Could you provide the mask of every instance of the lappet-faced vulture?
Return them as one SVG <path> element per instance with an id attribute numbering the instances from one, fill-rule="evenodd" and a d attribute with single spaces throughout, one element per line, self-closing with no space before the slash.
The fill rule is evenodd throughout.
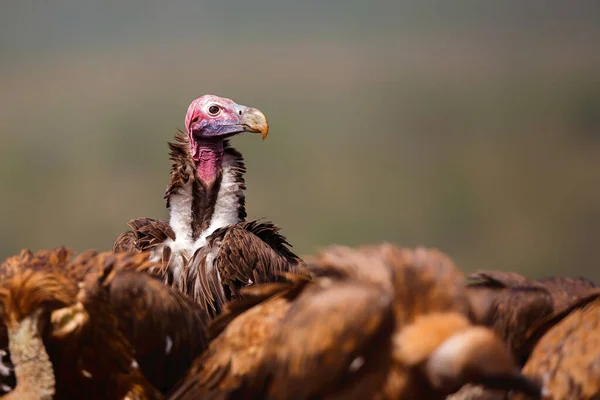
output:
<path id="1" fill-rule="evenodd" d="M 260 133 L 264 139 L 268 132 L 268 123 L 263 113 L 256 109 L 237 104 L 231 100 L 212 95 L 204 95 L 193 101 L 188 108 L 185 120 L 185 133 L 179 132 L 170 147 L 172 164 L 170 181 L 165 196 L 170 213 L 169 221 L 145 218 L 136 219 L 128 222 L 132 230 L 120 235 L 112 249 L 116 251 L 152 251 L 154 258 L 162 261 L 162 268 L 153 271 L 166 283 L 177 288 L 205 306 L 214 315 L 219 313 L 224 303 L 235 296 L 241 288 L 254 283 L 280 280 L 279 273 L 294 269 L 301 261 L 289 248 L 289 244 L 272 223 L 246 220 L 244 182 L 245 165 L 241 154 L 229 145 L 228 139 L 243 132 Z"/>

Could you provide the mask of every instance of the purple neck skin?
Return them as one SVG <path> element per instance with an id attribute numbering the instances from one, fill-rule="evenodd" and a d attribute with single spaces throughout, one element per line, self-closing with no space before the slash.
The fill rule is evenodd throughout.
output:
<path id="1" fill-rule="evenodd" d="M 224 151 L 223 142 L 222 140 L 212 140 L 210 141 L 199 141 L 195 143 L 196 148 L 192 157 L 195 163 L 198 176 L 207 186 L 210 186 L 215 180 L 222 167 L 221 166 Z"/>

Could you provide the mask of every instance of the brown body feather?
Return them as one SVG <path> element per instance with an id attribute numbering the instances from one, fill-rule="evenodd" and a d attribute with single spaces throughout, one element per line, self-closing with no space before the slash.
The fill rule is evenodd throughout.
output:
<path id="1" fill-rule="evenodd" d="M 50 371 L 56 378 L 54 398 L 121 398 L 127 394 L 131 398 L 150 399 L 162 397 L 159 390 L 168 391 L 183 374 L 191 362 L 207 347 L 206 315 L 196 303 L 144 273 L 155 264 L 148 261 L 148 253 L 108 253 L 85 252 L 72 259 L 68 250 L 60 248 L 53 251 L 42 251 L 35 254 L 25 251 L 18 256 L 10 258 L 3 266 L 5 277 L 0 283 L 0 298 L 3 304 L 3 323 L 9 328 L 35 315 L 47 354 L 52 363 Z M 14 391 L 17 395 L 36 383 L 29 384 L 27 377 L 33 376 L 31 370 L 17 378 L 18 385 Z M 16 359 L 16 372 L 19 373 L 19 363 Z"/>
<path id="2" fill-rule="evenodd" d="M 535 386 L 516 373 L 510 352 L 489 329 L 471 326 L 468 318 L 469 306 L 460 273 L 446 256 L 434 250 L 419 249 L 415 250 L 399 249 L 390 244 L 353 249 L 337 246 L 322 252 L 309 265 L 312 280 L 302 275 L 287 275 L 290 283 L 270 283 L 242 289 L 245 298 L 226 305 L 224 313 L 213 322 L 213 333 L 217 335 L 205 353 L 194 363 L 185 380 L 170 398 L 175 399 L 214 398 L 284 398 L 297 399 L 320 398 L 360 399 L 373 398 L 442 398 L 467 382 L 483 382 L 508 388 L 519 387 L 535 392 Z"/>

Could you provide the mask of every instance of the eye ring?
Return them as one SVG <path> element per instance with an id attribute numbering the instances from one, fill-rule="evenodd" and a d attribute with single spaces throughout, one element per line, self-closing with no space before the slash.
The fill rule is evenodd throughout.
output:
<path id="1" fill-rule="evenodd" d="M 211 116 L 215 116 L 219 114 L 221 110 L 222 109 L 218 106 L 216 105 L 212 105 L 208 108 L 208 112 Z"/>

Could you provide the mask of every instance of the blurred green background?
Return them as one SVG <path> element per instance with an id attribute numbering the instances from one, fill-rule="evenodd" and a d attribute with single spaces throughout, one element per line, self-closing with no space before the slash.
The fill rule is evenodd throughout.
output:
<path id="1" fill-rule="evenodd" d="M 239 137 L 233 143 L 247 158 L 248 210 L 250 218 L 266 217 L 280 225 L 298 253 L 306 254 L 332 242 L 353 245 L 387 240 L 403 245 L 436 246 L 451 255 L 463 269 L 490 268 L 516 270 L 535 277 L 556 274 L 585 275 L 600 282 L 600 270 L 595 255 L 600 243 L 600 7 L 599 1 L 314 1 L 97 0 L 3 1 L 0 16 L 0 175 L 2 222 L 0 233 L 0 258 L 25 248 L 38 249 L 65 244 L 77 249 L 108 249 L 131 217 L 167 217 L 162 196 L 168 182 L 169 161 L 166 143 L 182 125 L 188 102 L 201 94 L 214 93 L 263 110 L 268 117 L 272 131 L 264 144 L 257 136 Z"/>

